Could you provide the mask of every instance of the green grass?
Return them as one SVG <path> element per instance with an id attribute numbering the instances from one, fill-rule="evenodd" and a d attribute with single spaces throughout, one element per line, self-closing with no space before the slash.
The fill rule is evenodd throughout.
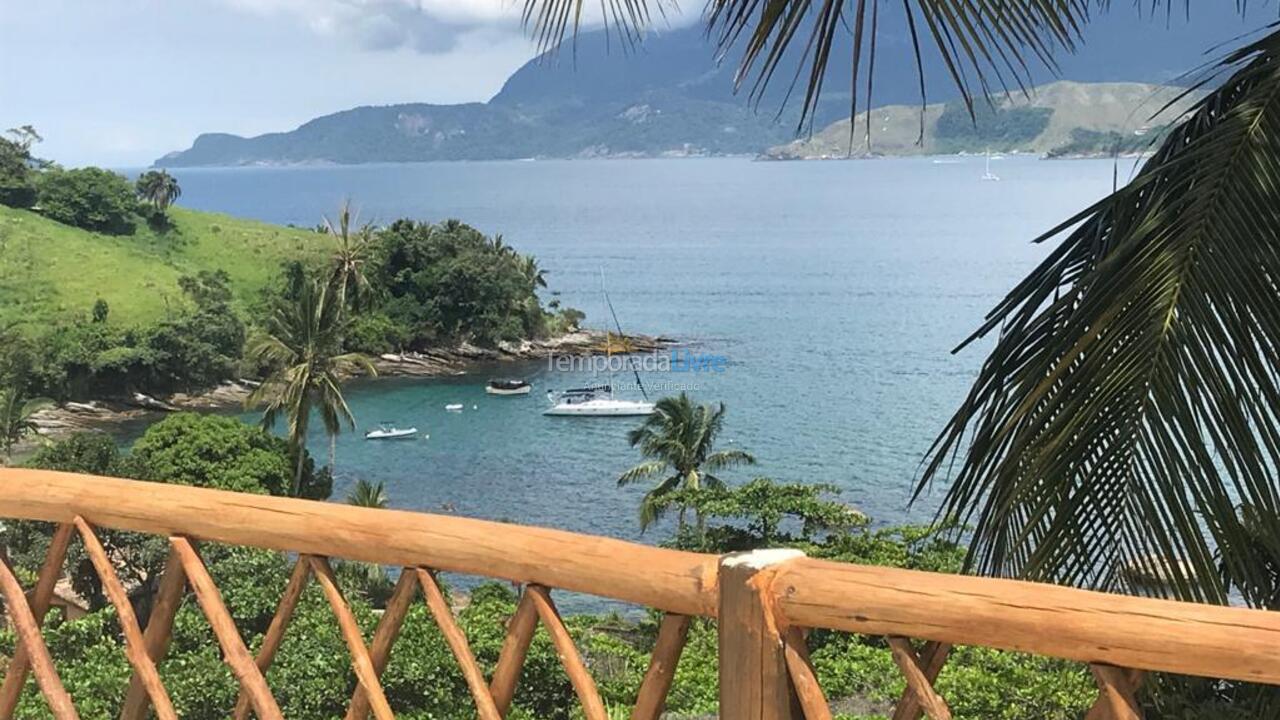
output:
<path id="1" fill-rule="evenodd" d="M 111 324 L 130 326 L 157 321 L 184 301 L 177 278 L 203 270 L 226 270 L 237 303 L 242 307 L 257 300 L 260 289 L 277 277 L 281 263 L 286 259 L 323 257 L 329 242 L 317 233 L 213 214 L 171 207 L 172 228 L 160 234 L 140 223 L 136 235 L 116 237 L 98 234 L 63 225 L 32 212 L 0 206 L 0 328 L 15 324 L 32 330 L 63 319 L 88 315 L 98 298 L 109 303 Z"/>

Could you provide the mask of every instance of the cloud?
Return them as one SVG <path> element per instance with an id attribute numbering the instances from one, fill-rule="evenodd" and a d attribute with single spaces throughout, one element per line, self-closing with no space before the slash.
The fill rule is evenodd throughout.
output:
<path id="1" fill-rule="evenodd" d="M 252 14 L 292 17 L 323 38 L 349 42 L 361 49 L 373 51 L 411 50 L 425 54 L 441 54 L 453 50 L 463 34 L 479 30 L 499 30 L 514 33 L 520 28 L 520 10 L 512 0 L 223 0 L 237 9 Z"/>

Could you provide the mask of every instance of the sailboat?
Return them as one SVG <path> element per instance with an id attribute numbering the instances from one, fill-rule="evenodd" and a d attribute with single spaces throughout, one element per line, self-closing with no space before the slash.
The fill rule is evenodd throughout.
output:
<path id="1" fill-rule="evenodd" d="M 982 181 L 1000 181 L 999 177 L 991 172 L 991 154 L 988 148 L 986 152 L 986 162 L 984 175 L 982 177 Z"/>
<path id="2" fill-rule="evenodd" d="M 556 416 L 647 416 L 654 412 L 655 404 L 649 401 L 638 371 L 630 362 L 628 357 L 628 365 L 633 370 L 637 386 L 646 400 L 640 401 L 615 398 L 612 377 L 608 384 L 569 389 L 561 392 L 548 391 L 547 396 L 551 406 L 542 414 Z M 619 338 L 624 338 L 618 317 L 605 288 L 602 267 L 601 272 L 601 290 L 606 305 L 613 319 Z M 607 347 L 612 348 L 612 338 L 607 335 Z"/>

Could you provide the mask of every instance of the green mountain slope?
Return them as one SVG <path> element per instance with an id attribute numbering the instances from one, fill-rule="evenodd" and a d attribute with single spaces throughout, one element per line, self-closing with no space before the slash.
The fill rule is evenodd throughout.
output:
<path id="1" fill-rule="evenodd" d="M 0 328 L 18 324 L 34 328 L 70 316 L 87 316 L 98 298 L 107 301 L 113 324 L 132 325 L 162 319 L 170 306 L 182 300 L 177 278 L 203 270 L 225 270 L 229 275 L 236 302 L 242 305 L 256 301 L 260 289 L 276 276 L 284 259 L 319 256 L 328 248 L 325 237 L 310 231 L 287 228 L 221 215 L 171 208 L 172 229 L 160 235 L 141 224 L 134 236 L 111 236 L 89 232 L 48 220 L 37 213 L 0 206 Z"/>
<path id="2" fill-rule="evenodd" d="M 763 156 L 770 159 L 820 159 L 883 155 L 915 155 L 966 152 L 1019 152 L 1050 155 L 1108 153 L 1120 143 L 1122 151 L 1142 150 L 1161 127 L 1194 101 L 1185 97 L 1154 121 L 1151 116 L 1182 93 L 1183 89 L 1138 83 L 1083 83 L 1060 81 L 1035 88 L 1030 98 L 1017 94 L 998 103 L 995 108 L 979 106 L 977 128 L 959 103 L 929 105 L 924 112 L 923 142 L 918 142 L 921 130 L 920 106 L 902 105 L 883 107 L 858 115 L 851 131 L 848 119 L 837 121 L 811 137 L 770 148 Z M 867 124 L 872 124 L 868 146 Z"/>

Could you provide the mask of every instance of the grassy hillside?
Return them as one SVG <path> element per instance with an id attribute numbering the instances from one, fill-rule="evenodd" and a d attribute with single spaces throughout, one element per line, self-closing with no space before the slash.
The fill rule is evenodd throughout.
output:
<path id="1" fill-rule="evenodd" d="M 997 103 L 995 112 L 980 107 L 977 129 L 959 103 L 929 105 L 924 113 L 924 143 L 917 143 L 921 128 L 921 107 L 900 105 L 875 109 L 856 117 L 851 137 L 849 120 L 840 120 L 808 138 L 771 148 L 764 156 L 775 159 L 821 159 L 881 155 L 912 155 L 991 151 L 1051 154 L 1069 146 L 1081 153 L 1109 150 L 1118 138 L 1130 138 L 1137 147 L 1154 129 L 1150 116 L 1183 91 L 1175 88 L 1135 83 L 1082 83 L 1062 81 L 1035 88 L 1029 98 L 1017 93 Z M 1193 102 L 1185 97 L 1155 122 L 1156 127 L 1172 119 Z M 867 122 L 871 122 L 871 143 L 867 144 Z M 1090 137 L 1098 140 L 1093 143 L 1083 142 Z"/>
<path id="2" fill-rule="evenodd" d="M 182 299 L 177 278 L 203 270 L 226 270 L 239 305 L 255 301 L 259 290 L 275 276 L 284 259 L 321 255 L 327 247 L 326 239 L 319 234 L 221 215 L 171 208 L 172 229 L 160 234 L 141 224 L 133 236 L 102 235 L 63 225 L 31 212 L 0 206 L 0 328 L 15 323 L 34 328 L 63 318 L 88 315 L 97 299 L 108 302 L 112 324 L 131 325 L 154 321 L 166 316 L 166 308 Z"/>

